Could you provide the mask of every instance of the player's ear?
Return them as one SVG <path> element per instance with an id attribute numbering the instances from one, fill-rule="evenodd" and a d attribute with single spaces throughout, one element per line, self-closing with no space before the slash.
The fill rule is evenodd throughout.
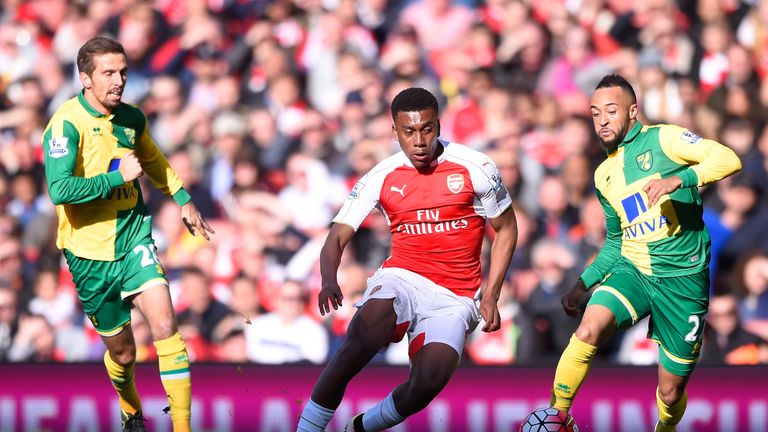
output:
<path id="1" fill-rule="evenodd" d="M 79 78 L 84 88 L 90 89 L 92 86 L 92 81 L 89 75 L 84 72 L 80 72 L 79 74 Z"/>
<path id="2" fill-rule="evenodd" d="M 629 108 L 629 115 L 630 119 L 635 120 L 637 116 L 638 112 L 638 108 L 637 104 L 631 104 Z"/>
<path id="3" fill-rule="evenodd" d="M 441 124 L 439 119 L 437 119 L 436 136 L 438 136 L 439 138 L 441 131 Z"/>
<path id="4" fill-rule="evenodd" d="M 394 141 L 399 144 L 399 140 L 397 134 L 396 124 L 393 123 L 392 126 L 392 133 Z"/>

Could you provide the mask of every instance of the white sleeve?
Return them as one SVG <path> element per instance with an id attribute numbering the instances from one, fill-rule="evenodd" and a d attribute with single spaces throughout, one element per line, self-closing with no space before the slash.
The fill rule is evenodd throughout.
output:
<path id="1" fill-rule="evenodd" d="M 482 216 L 491 219 L 498 217 L 512 204 L 512 200 L 501 179 L 500 174 L 496 166 L 491 159 L 484 155 L 481 164 L 472 166 L 469 171 L 474 188 L 474 192 L 476 196 L 475 203 L 475 211 Z"/>
<path id="2" fill-rule="evenodd" d="M 380 190 L 383 183 L 384 175 L 379 175 L 380 171 L 372 171 L 363 176 L 354 186 L 348 195 L 343 205 L 336 216 L 333 218 L 332 222 L 345 224 L 350 226 L 356 231 L 363 221 L 377 204 L 380 194 Z"/>

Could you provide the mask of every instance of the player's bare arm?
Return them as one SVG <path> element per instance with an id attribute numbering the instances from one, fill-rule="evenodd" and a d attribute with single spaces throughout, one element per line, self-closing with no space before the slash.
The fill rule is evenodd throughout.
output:
<path id="1" fill-rule="evenodd" d="M 643 188 L 643 190 L 646 194 L 648 198 L 648 206 L 652 207 L 660 200 L 662 196 L 673 192 L 682 186 L 682 179 L 678 175 L 663 179 L 654 179 L 649 181 Z"/>
<path id="2" fill-rule="evenodd" d="M 321 316 L 331 312 L 331 306 L 335 311 L 342 305 L 343 295 L 337 280 L 337 273 L 341 262 L 341 258 L 345 247 L 352 238 L 355 232 L 353 228 L 344 224 L 334 223 L 331 228 L 320 254 L 320 265 L 322 281 L 321 289 L 318 295 L 318 305 Z"/>
<path id="3" fill-rule="evenodd" d="M 498 330 L 501 325 L 500 315 L 497 304 L 505 275 L 516 246 L 517 238 L 517 224 L 513 207 L 509 206 L 500 216 L 489 220 L 495 234 L 491 249 L 491 256 L 488 280 L 480 304 L 480 312 L 486 323 L 481 330 L 491 332 Z"/>
<path id="4" fill-rule="evenodd" d="M 206 240 L 210 240 L 210 234 L 214 234 L 215 232 L 208 223 L 201 215 L 192 202 L 190 202 L 181 207 L 181 214 L 182 220 L 189 232 L 193 235 L 201 234 Z"/>

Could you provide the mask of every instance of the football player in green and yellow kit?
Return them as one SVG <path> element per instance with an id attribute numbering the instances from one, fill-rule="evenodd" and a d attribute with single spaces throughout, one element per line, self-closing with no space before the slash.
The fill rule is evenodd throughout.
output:
<path id="1" fill-rule="evenodd" d="M 123 419 L 123 431 L 145 431 L 141 407 L 133 375 L 136 349 L 130 322 L 130 307 L 137 307 L 149 324 L 159 360 L 160 375 L 168 398 L 174 431 L 189 432 L 191 391 L 189 360 L 185 344 L 177 329 L 166 276 L 157 256 L 151 233 L 151 218 L 142 198 L 138 177 L 146 173 L 155 186 L 174 199 L 181 208 L 182 220 L 192 234 L 208 237 L 213 231 L 194 206 L 180 179 L 149 136 L 146 117 L 139 109 L 120 101 L 127 77 L 126 55 L 123 46 L 112 40 L 99 36 L 86 42 L 79 50 L 77 60 L 82 92 L 62 105 L 51 118 L 43 137 L 47 186 L 58 215 L 57 247 L 62 248 L 86 313 L 107 347 L 104 360 L 108 374 L 119 396 Z"/>
<path id="2" fill-rule="evenodd" d="M 569 316 L 581 316 L 579 303 L 588 289 L 598 284 L 585 310 L 580 324 L 561 357 L 556 370 L 553 388 L 552 407 L 568 412 L 579 388 L 587 374 L 598 345 L 612 335 L 617 328 L 626 329 L 650 314 L 649 338 L 658 344 L 660 361 L 656 397 L 659 416 L 655 431 L 674 431 L 687 406 L 686 384 L 698 358 L 709 294 L 710 239 L 702 219 L 702 204 L 697 188 L 728 176 L 740 170 L 741 164 L 734 152 L 717 142 L 703 138 L 681 127 L 672 125 L 643 125 L 637 118 L 638 110 L 635 92 L 624 78 L 616 74 L 606 76 L 599 82 L 591 100 L 591 111 L 595 130 L 607 153 L 607 157 L 596 170 L 594 177 L 597 193 L 606 217 L 607 237 L 604 245 L 593 263 L 586 268 L 570 292 L 561 299 L 564 310 Z"/>

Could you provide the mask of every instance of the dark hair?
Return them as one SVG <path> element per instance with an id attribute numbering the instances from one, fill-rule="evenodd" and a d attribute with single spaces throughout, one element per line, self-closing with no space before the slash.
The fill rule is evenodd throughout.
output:
<path id="1" fill-rule="evenodd" d="M 187 266 L 180 269 L 181 276 L 182 278 L 189 277 L 197 277 L 203 279 L 208 285 L 210 282 L 209 276 L 200 268 L 196 266 L 192 265 L 193 266 Z"/>
<path id="2" fill-rule="evenodd" d="M 95 37 L 86 42 L 78 51 L 77 62 L 78 71 L 83 72 L 90 76 L 96 67 L 93 60 L 95 56 L 105 54 L 110 54 L 112 53 L 126 55 L 124 48 L 120 43 L 111 39 L 104 37 Z"/>
<path id="3" fill-rule="evenodd" d="M 595 90 L 602 88 L 620 87 L 630 96 L 633 104 L 637 104 L 637 98 L 634 90 L 630 83 L 622 76 L 618 74 L 610 74 L 604 76 L 597 85 Z"/>
<path id="4" fill-rule="evenodd" d="M 424 88 L 411 87 L 404 90 L 397 94 L 393 100 L 391 106 L 391 114 L 394 121 L 398 112 L 404 112 L 419 111 L 427 109 L 432 109 L 437 113 L 439 108 L 437 100 L 433 94 Z"/>

